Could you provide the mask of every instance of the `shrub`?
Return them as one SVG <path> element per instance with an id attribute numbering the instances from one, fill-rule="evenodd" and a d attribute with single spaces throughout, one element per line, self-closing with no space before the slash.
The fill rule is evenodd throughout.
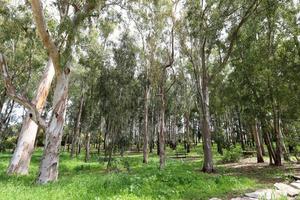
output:
<path id="1" fill-rule="evenodd" d="M 2 142 L 0 144 L 0 151 L 12 150 L 16 147 L 17 137 L 13 136 L 14 137 L 9 137 Z"/>
<path id="2" fill-rule="evenodd" d="M 242 153 L 242 151 L 240 147 L 237 147 L 233 148 L 229 150 L 225 150 L 224 154 L 221 161 L 223 162 L 221 163 L 229 163 L 238 162 L 240 160 Z"/>

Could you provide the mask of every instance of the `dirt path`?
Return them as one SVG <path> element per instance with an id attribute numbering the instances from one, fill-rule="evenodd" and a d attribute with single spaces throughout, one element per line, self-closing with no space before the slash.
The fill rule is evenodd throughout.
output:
<path id="1" fill-rule="evenodd" d="M 287 199 L 295 199 L 300 193 L 300 181 L 296 182 L 297 176 L 300 180 L 300 164 L 288 163 L 284 162 L 284 165 L 279 167 L 273 166 L 269 166 L 269 162 L 266 158 L 264 163 L 257 163 L 255 158 L 248 158 L 240 160 L 238 163 L 233 163 L 218 165 L 218 167 L 224 169 L 224 175 L 237 176 L 242 176 L 247 177 L 251 179 L 256 179 L 257 182 L 260 183 L 260 188 L 254 191 L 250 191 L 240 197 L 230 198 L 227 199 L 238 200 L 246 200 L 269 199 L 278 199 L 283 196 Z"/>

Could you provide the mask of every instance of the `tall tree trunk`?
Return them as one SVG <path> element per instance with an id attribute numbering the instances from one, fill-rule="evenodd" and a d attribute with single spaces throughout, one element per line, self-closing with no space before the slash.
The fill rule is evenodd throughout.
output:
<path id="1" fill-rule="evenodd" d="M 82 93 L 80 100 L 79 109 L 77 115 L 75 127 L 74 132 L 74 134 L 72 138 L 71 153 L 70 155 L 72 159 L 73 158 L 76 150 L 76 144 L 79 145 L 79 141 L 78 139 L 80 132 L 81 117 L 83 108 L 84 97 Z"/>
<path id="2" fill-rule="evenodd" d="M 255 119 L 252 125 L 252 132 L 254 140 L 256 144 L 257 160 L 258 163 L 263 163 L 264 161 L 262 151 L 261 144 L 262 146 L 258 130 L 257 131 L 257 126 L 256 121 Z"/>
<path id="3" fill-rule="evenodd" d="M 160 165 L 160 169 L 164 169 L 165 165 L 165 147 L 164 149 L 165 143 L 165 100 L 164 87 L 163 83 L 160 87 L 160 97 L 161 101 L 160 116 L 160 128 L 158 141 L 159 147 L 159 151 Z"/>
<path id="4" fill-rule="evenodd" d="M 209 93 L 208 82 L 208 78 L 206 73 L 203 74 L 205 74 L 202 81 L 202 99 L 201 103 L 202 111 L 202 126 L 203 140 L 204 160 L 202 171 L 210 173 L 214 171 L 213 163 L 213 159 L 211 143 L 211 139 L 210 122 L 209 102 Z"/>
<path id="5" fill-rule="evenodd" d="M 268 132 L 268 130 L 264 121 L 262 119 L 261 123 L 263 135 L 264 140 L 268 150 L 269 158 L 270 165 L 273 165 L 273 159 L 275 162 L 275 155 L 274 148 L 271 141 L 270 136 Z"/>
<path id="6" fill-rule="evenodd" d="M 8 174 L 19 174 L 23 175 L 28 174 L 29 167 L 31 159 L 32 154 L 34 149 L 34 144 L 37 134 L 38 126 L 35 122 L 31 120 L 28 113 L 23 123 L 21 131 L 19 135 L 17 145 L 9 165 L 7 171 Z M 35 104 L 39 112 L 41 112 L 45 104 L 53 78 L 55 73 L 53 64 L 50 58 L 46 67 L 41 81 L 37 90 L 36 95 L 32 102 Z"/>
<path id="7" fill-rule="evenodd" d="M 66 151 L 67 149 L 68 142 L 69 138 L 69 134 L 67 134 L 65 140 L 65 142 L 63 151 Z"/>
<path id="8" fill-rule="evenodd" d="M 177 114 L 175 111 L 175 115 L 172 125 L 172 149 L 175 150 L 176 148 L 176 144 L 177 146 L 176 141 L 176 136 L 178 132 L 177 121 Z"/>
<path id="9" fill-rule="evenodd" d="M 148 85 L 147 85 L 145 89 L 145 97 L 144 114 L 144 134 L 143 151 L 143 163 L 148 163 L 148 145 L 149 141 L 148 130 L 148 110 L 149 101 L 150 89 Z"/>
<path id="10" fill-rule="evenodd" d="M 237 112 L 238 122 L 239 137 L 241 144 L 242 151 L 243 150 L 245 150 L 245 144 L 243 134 L 241 122 L 240 111 L 238 105 L 236 108 Z"/>
<path id="11" fill-rule="evenodd" d="M 50 119 L 50 123 L 46 130 L 46 137 L 44 150 L 43 155 L 40 166 L 38 178 L 37 182 L 41 184 L 45 184 L 45 183 L 57 180 L 58 176 L 59 156 L 59 151 L 61 143 L 63 127 L 64 123 L 67 104 L 68 94 L 68 86 L 70 70 L 69 68 L 65 68 L 65 69 L 56 79 L 56 85 L 53 98 L 53 113 Z"/>
<path id="12" fill-rule="evenodd" d="M 185 145 L 185 149 L 187 153 L 190 153 L 191 138 L 190 137 L 190 128 L 189 128 L 190 126 L 189 121 L 190 121 L 189 117 L 189 113 L 187 111 L 185 114 L 185 138 L 186 136 Z"/>
<path id="13" fill-rule="evenodd" d="M 98 137 L 97 151 L 98 157 L 100 155 L 101 147 L 101 132 Z"/>
<path id="14" fill-rule="evenodd" d="M 279 124 L 279 119 L 278 112 L 274 107 L 273 111 L 273 115 L 274 131 L 276 140 L 276 144 L 275 159 L 275 165 L 277 166 L 281 166 L 282 164 L 282 151 L 283 143 L 282 145 L 283 139 L 281 133 L 280 135 Z"/>
<path id="15" fill-rule="evenodd" d="M 263 144 L 264 144 L 263 141 L 263 134 L 261 129 L 261 126 L 259 126 L 260 128 L 258 131 L 258 134 L 260 138 L 261 147 L 262 155 L 265 156 L 266 156 L 266 153 L 265 148 Z"/>
<path id="16" fill-rule="evenodd" d="M 85 158 L 85 162 L 88 162 L 90 159 L 90 134 L 88 131 L 86 134 L 86 147 Z"/>
<path id="17" fill-rule="evenodd" d="M 283 137 L 283 128 L 281 128 L 282 122 L 280 118 L 279 119 L 279 125 L 278 129 L 279 127 L 279 132 L 280 136 L 282 139 L 282 144 L 283 156 L 285 161 L 290 161 L 289 153 L 284 142 Z"/>
<path id="18" fill-rule="evenodd" d="M 80 155 L 81 151 L 82 140 L 81 137 L 81 132 L 79 131 L 78 141 L 76 151 L 76 157 L 78 157 Z"/>
<path id="19" fill-rule="evenodd" d="M 149 152 L 152 153 L 153 153 L 153 148 L 155 147 L 155 143 L 154 140 L 156 136 L 156 130 L 155 117 L 154 104 L 153 104 L 152 108 L 151 125 L 151 135 Z"/>

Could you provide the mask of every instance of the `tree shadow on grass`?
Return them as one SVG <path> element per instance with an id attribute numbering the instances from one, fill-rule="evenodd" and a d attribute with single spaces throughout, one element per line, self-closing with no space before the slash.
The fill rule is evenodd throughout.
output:
<path id="1" fill-rule="evenodd" d="M 252 164 L 231 166 L 224 166 L 220 167 L 220 170 L 222 170 L 224 175 L 233 176 L 239 176 L 246 177 L 250 179 L 253 179 L 259 183 L 266 185 L 273 186 L 274 183 L 279 182 L 286 181 L 289 179 L 290 175 L 295 173 L 296 170 L 300 170 L 299 166 L 295 165 L 277 166 L 271 166 L 266 163 L 261 164 L 255 163 Z"/>

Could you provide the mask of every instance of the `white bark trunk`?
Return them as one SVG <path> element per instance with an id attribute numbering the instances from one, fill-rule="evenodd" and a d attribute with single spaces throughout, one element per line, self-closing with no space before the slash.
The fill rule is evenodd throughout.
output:
<path id="1" fill-rule="evenodd" d="M 30 119 L 29 114 L 27 114 L 22 126 L 21 133 L 20 131 L 18 142 L 10 163 L 7 170 L 7 174 L 15 174 L 24 175 L 28 174 L 29 167 L 33 150 L 34 150 L 34 143 L 37 135 L 38 125 L 34 121 Z M 54 67 L 51 59 L 49 59 L 41 81 L 37 90 L 36 95 L 32 103 L 35 104 L 38 111 L 41 112 L 45 104 L 49 91 L 55 73 L 54 71 Z"/>
<path id="2" fill-rule="evenodd" d="M 43 184 L 53 181 L 57 180 L 58 176 L 59 155 L 59 151 L 61 143 L 63 127 L 65 119 L 66 108 L 67 104 L 68 92 L 68 86 L 70 69 L 66 68 L 57 78 L 56 88 L 55 88 L 53 100 L 53 113 L 51 117 L 49 126 L 46 131 L 46 137 L 45 146 L 41 163 L 37 182 Z"/>

